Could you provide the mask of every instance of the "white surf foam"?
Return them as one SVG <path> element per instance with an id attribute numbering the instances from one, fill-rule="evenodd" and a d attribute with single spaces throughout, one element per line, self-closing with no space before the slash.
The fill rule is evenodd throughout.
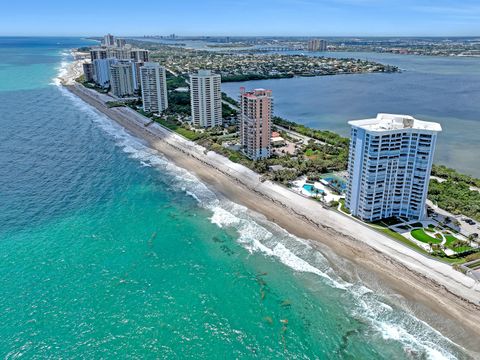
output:
<path id="1" fill-rule="evenodd" d="M 396 341 L 402 344 L 404 349 L 407 354 L 423 354 L 429 359 L 457 359 L 453 353 L 454 349 L 458 350 L 458 346 L 429 325 L 423 321 L 417 318 L 411 313 L 397 309 L 385 303 L 382 297 L 362 285 L 355 285 L 349 290 L 356 299 L 355 303 L 356 305 L 352 310 L 352 315 L 370 324 L 370 326 L 376 330 L 384 340 Z"/>
<path id="2" fill-rule="evenodd" d="M 49 84 L 59 86 L 61 85 L 61 79 L 66 75 L 68 71 L 68 67 L 71 63 L 72 62 L 68 60 L 71 57 L 71 53 L 65 50 L 64 50 L 59 53 L 62 57 L 62 59 L 60 65 L 56 68 L 57 72 L 56 76 L 51 80 L 53 81 Z"/>
<path id="3" fill-rule="evenodd" d="M 129 157 L 139 160 L 140 164 L 160 169 L 172 176 L 173 189 L 180 189 L 193 198 L 203 207 L 212 211 L 211 222 L 222 228 L 229 227 L 235 229 L 239 235 L 238 242 L 250 253 L 259 252 L 267 256 L 275 257 L 282 263 L 295 271 L 317 275 L 326 284 L 341 291 L 347 291 L 355 301 L 356 306 L 350 310 L 353 316 L 368 322 L 380 335 L 383 339 L 400 342 L 407 351 L 422 352 L 430 359 L 455 359 L 455 355 L 437 343 L 455 346 L 452 342 L 425 323 L 405 312 L 395 310 L 370 289 L 361 284 L 346 282 L 335 273 L 327 260 L 322 254 L 311 247 L 308 241 L 295 237 L 271 222 L 268 228 L 275 229 L 275 234 L 260 224 L 257 219 L 252 218 L 248 209 L 228 201 L 220 201 L 211 190 L 192 174 L 170 162 L 155 150 L 148 147 L 145 143 L 129 134 L 120 126 L 64 89 L 64 94 L 70 98 L 76 106 L 90 116 L 98 125 L 103 130 L 114 138 L 117 144 Z"/>

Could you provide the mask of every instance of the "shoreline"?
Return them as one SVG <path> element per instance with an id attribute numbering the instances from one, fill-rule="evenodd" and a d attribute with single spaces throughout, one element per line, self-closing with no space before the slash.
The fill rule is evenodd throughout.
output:
<path id="1" fill-rule="evenodd" d="M 369 229 L 351 219 L 327 209 L 309 199 L 302 198 L 277 184 L 260 181 L 258 175 L 234 163 L 226 165 L 226 159 L 216 154 L 205 154 L 202 148 L 168 131 L 157 124 L 145 127 L 148 120 L 129 108 L 108 108 L 103 103 L 106 96 L 87 89 L 63 79 L 62 82 L 70 92 L 118 123 L 135 136 L 143 139 L 177 165 L 191 172 L 225 198 L 245 206 L 262 215 L 294 235 L 310 240 L 313 245 L 320 247 L 324 244 L 334 253 L 369 271 L 374 272 L 392 289 L 412 301 L 418 301 L 435 312 L 458 323 L 458 327 L 471 336 L 466 336 L 472 340 L 480 334 L 480 306 L 473 302 L 480 300 L 480 290 L 477 283 L 452 269 L 449 265 L 439 263 L 410 250 L 388 238 Z M 476 349 L 471 349 L 474 343 L 470 341 L 465 342 L 465 334 L 460 334 L 454 341 L 475 352 L 480 352 L 480 345 L 475 344 Z M 431 270 L 440 270 L 441 274 L 432 274 Z M 423 262 L 434 262 L 429 268 Z M 377 240 L 374 244 L 371 240 L 373 236 Z"/>

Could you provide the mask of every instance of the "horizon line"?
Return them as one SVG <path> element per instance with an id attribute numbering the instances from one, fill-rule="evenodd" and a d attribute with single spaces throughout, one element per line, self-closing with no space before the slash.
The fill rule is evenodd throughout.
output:
<path id="1" fill-rule="evenodd" d="M 376 38 L 380 37 L 391 38 L 420 38 L 424 37 L 433 38 L 473 38 L 480 37 L 480 34 L 476 35 L 359 35 L 361 34 L 355 35 L 179 35 L 175 34 L 177 39 L 186 38 L 203 37 L 220 38 L 225 37 L 258 38 L 264 38 L 268 37 L 275 38 L 339 38 Z M 30 37 L 34 38 L 45 37 L 59 37 L 70 38 L 74 37 L 87 38 L 91 38 L 102 37 L 108 33 L 101 35 L 51 35 L 53 34 L 45 35 L 7 34 L 0 34 L 0 37 Z M 165 37 L 167 38 L 171 35 L 119 35 L 111 34 L 116 37 L 125 38 L 148 38 Z"/>

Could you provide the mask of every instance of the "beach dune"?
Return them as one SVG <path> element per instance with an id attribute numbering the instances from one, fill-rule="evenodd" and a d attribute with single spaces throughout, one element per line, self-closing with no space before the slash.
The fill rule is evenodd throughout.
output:
<path id="1" fill-rule="evenodd" d="M 473 340 L 480 335 L 480 284 L 472 279 L 455 270 L 449 265 L 427 257 L 366 226 L 352 218 L 326 208 L 319 203 L 303 197 L 278 184 L 267 181 L 263 182 L 259 175 L 248 169 L 181 137 L 156 123 L 146 126 L 150 120 L 127 107 L 108 108 L 104 103 L 112 98 L 68 81 L 64 81 L 64 86 L 75 95 L 121 125 L 135 136 L 143 139 L 177 165 L 190 171 L 221 195 L 254 211 L 263 215 L 289 232 L 320 246 L 328 246 L 334 253 L 351 261 L 356 265 L 374 273 L 392 289 L 411 301 L 420 302 L 430 309 L 455 323 L 455 328 L 463 331 L 455 341 L 480 355 L 480 344 Z"/>

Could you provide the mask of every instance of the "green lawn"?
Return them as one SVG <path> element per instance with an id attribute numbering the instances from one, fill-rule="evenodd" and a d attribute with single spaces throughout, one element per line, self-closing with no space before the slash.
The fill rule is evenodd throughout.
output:
<path id="1" fill-rule="evenodd" d="M 441 240 L 434 237 L 429 236 L 424 230 L 425 229 L 416 229 L 411 231 L 411 234 L 415 239 L 425 243 L 440 244 L 441 242 Z"/>
<path id="2" fill-rule="evenodd" d="M 459 253 L 473 249 L 470 246 L 466 245 L 465 246 L 453 247 L 454 242 L 458 242 L 458 240 L 455 236 L 446 234 L 445 236 L 446 240 L 445 246 L 450 249 L 458 253 Z"/>
<path id="3" fill-rule="evenodd" d="M 446 241 L 446 247 L 451 247 L 452 243 L 453 243 L 458 240 L 456 239 L 458 238 L 456 238 L 452 235 L 445 235 Z"/>
<path id="4" fill-rule="evenodd" d="M 382 227 L 384 228 L 375 229 L 387 235 L 392 238 L 393 238 L 409 247 L 414 249 L 424 254 L 429 254 L 424 249 L 415 244 L 411 241 L 400 234 L 386 227 Z"/>

